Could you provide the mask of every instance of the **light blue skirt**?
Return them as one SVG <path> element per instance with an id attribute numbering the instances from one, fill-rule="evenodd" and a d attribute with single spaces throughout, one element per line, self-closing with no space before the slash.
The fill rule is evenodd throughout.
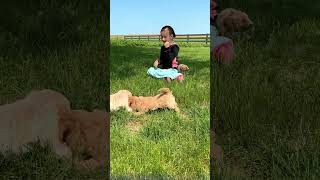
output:
<path id="1" fill-rule="evenodd" d="M 172 79 L 176 79 L 179 75 L 183 75 L 177 71 L 179 70 L 173 68 L 167 69 L 162 69 L 158 68 L 150 67 L 147 72 L 147 74 L 153 77 L 158 78 L 163 78 L 168 77 Z"/>

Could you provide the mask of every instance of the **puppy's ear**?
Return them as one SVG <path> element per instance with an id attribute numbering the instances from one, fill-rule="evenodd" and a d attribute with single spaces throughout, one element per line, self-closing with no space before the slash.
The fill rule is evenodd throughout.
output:
<path id="1" fill-rule="evenodd" d="M 59 118 L 58 122 L 59 132 L 58 130 L 59 136 L 59 140 L 62 142 L 66 142 L 67 137 L 69 136 L 72 130 L 75 126 L 75 122 L 72 115 L 72 112 L 62 112 L 60 113 L 59 114 Z"/>
<path id="2" fill-rule="evenodd" d="M 128 98 L 128 105 L 130 108 L 133 102 L 132 96 L 131 96 L 129 97 Z"/>
<path id="3" fill-rule="evenodd" d="M 189 69 L 189 68 L 186 64 L 184 67 L 184 71 L 190 70 Z"/>

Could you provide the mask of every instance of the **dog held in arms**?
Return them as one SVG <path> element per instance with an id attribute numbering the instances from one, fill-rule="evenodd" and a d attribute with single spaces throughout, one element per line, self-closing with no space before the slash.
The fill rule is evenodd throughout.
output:
<path id="1" fill-rule="evenodd" d="M 0 152 L 13 151 L 11 152 L 17 153 L 21 150 L 26 151 L 25 145 L 32 142 L 38 141 L 42 144 L 47 141 L 52 146 L 53 152 L 61 156 L 70 157 L 72 153 L 67 145 L 59 140 L 59 126 L 58 121 L 60 113 L 64 113 L 70 111 L 70 104 L 66 97 L 60 93 L 49 89 L 33 91 L 24 98 L 12 103 L 3 105 L 0 106 Z"/>
<path id="2" fill-rule="evenodd" d="M 154 110 L 167 108 L 172 109 L 179 113 L 180 111 L 173 95 L 170 89 L 168 88 L 162 88 L 158 91 L 161 93 L 155 96 L 146 97 L 140 96 L 130 96 L 128 102 L 129 100 L 129 105 L 132 109 L 133 110 L 135 115 L 141 115 Z"/>

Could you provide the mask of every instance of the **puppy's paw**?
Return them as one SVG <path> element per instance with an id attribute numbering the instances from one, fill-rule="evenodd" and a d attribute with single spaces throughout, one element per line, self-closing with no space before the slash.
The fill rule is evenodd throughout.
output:
<path id="1" fill-rule="evenodd" d="M 126 107 L 126 109 L 128 112 L 132 112 L 133 111 L 132 108 L 128 107 Z"/>
<path id="2" fill-rule="evenodd" d="M 55 147 L 55 153 L 59 155 L 60 156 L 66 157 L 68 158 L 72 157 L 72 153 L 70 149 L 65 143 L 60 142 L 59 141 Z"/>

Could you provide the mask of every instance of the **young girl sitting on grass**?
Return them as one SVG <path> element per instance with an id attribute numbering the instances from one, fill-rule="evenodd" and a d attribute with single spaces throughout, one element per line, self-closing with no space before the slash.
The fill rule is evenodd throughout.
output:
<path id="1" fill-rule="evenodd" d="M 156 78 L 164 78 L 167 82 L 171 82 L 172 79 L 177 79 L 178 82 L 181 82 L 183 79 L 183 74 L 178 72 L 178 66 L 179 64 L 178 59 L 179 47 L 177 44 L 173 42 L 173 38 L 175 37 L 175 33 L 172 27 L 170 26 L 163 26 L 160 32 L 161 36 L 161 39 L 164 44 L 161 48 L 160 55 L 160 59 L 156 59 L 154 63 L 154 67 L 150 67 L 147 72 L 150 76 L 152 76 Z"/>

